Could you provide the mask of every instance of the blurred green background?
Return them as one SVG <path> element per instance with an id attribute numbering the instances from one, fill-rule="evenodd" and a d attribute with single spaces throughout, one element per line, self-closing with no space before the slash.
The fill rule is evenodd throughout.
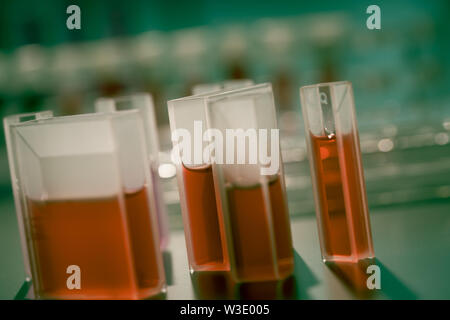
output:
<path id="1" fill-rule="evenodd" d="M 417 237 L 430 245 L 419 252 L 440 252 L 440 263 L 450 264 L 450 46 L 450 2 L 443 0 L 421 1 L 236 1 L 194 0 L 190 1 L 98 0 L 73 1 L 53 0 L 30 1 L 20 0 L 0 0 L 0 117 L 16 113 L 51 109 L 59 116 L 93 111 L 93 101 L 100 96 L 114 96 L 139 91 L 150 92 L 155 100 L 162 149 L 161 162 L 168 162 L 170 145 L 166 100 L 189 95 L 194 84 L 246 78 L 259 82 L 272 82 L 278 110 L 290 211 L 293 220 L 313 218 L 314 210 L 298 92 L 300 85 L 347 79 L 353 83 L 369 203 L 372 216 L 380 212 L 396 215 L 396 226 L 392 227 L 388 220 L 378 223 L 379 228 L 402 237 Z M 17 290 L 23 274 L 3 132 L 0 140 L 0 298 L 11 298 Z M 172 230 L 180 230 L 182 226 L 175 179 L 167 176 L 164 183 Z M 67 30 L 66 25 L 66 7 L 75 3 L 81 7 L 81 30 Z M 375 3 L 381 7 L 381 30 L 367 30 L 366 25 L 366 7 Z M 408 228 L 427 224 L 442 226 L 436 235 L 431 228 Z M 448 287 L 441 287 L 434 297 L 450 297 Z M 414 212 L 409 221 L 408 211 Z"/>

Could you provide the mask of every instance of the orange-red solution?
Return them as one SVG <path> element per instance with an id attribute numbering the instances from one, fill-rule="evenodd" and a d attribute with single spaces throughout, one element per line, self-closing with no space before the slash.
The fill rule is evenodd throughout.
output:
<path id="1" fill-rule="evenodd" d="M 229 269 L 229 265 L 224 236 L 224 228 L 222 219 L 218 215 L 214 186 L 212 167 L 209 165 L 197 168 L 188 168 L 183 165 L 182 170 L 187 209 L 189 234 L 192 247 L 192 260 L 190 263 L 195 265 L 194 267 L 196 271 L 221 271 Z"/>
<path id="2" fill-rule="evenodd" d="M 325 259 L 348 261 L 373 256 L 369 220 L 366 221 L 365 187 L 357 163 L 358 151 L 355 147 L 354 134 L 342 135 L 342 151 L 345 161 L 340 163 L 336 136 L 311 136 L 313 158 L 315 163 L 315 174 L 317 179 L 318 197 L 320 204 L 320 217 L 322 222 Z"/>
<path id="3" fill-rule="evenodd" d="M 158 235 L 154 236 L 154 231 L 158 232 L 156 228 L 152 228 L 153 224 L 151 220 L 150 211 L 146 187 L 134 192 L 129 192 L 125 193 L 125 203 L 127 214 L 127 220 L 131 242 L 137 284 L 140 298 L 145 298 L 160 292 L 164 277 L 162 270 L 160 271 L 158 258 L 160 245 L 156 243 L 154 239 L 158 239 Z"/>
<path id="4" fill-rule="evenodd" d="M 278 177 L 268 184 L 268 193 L 270 200 L 270 209 L 266 206 L 263 195 L 263 189 L 261 185 L 250 187 L 239 187 L 235 186 L 228 188 L 227 192 L 232 234 L 233 249 L 235 258 L 235 272 L 239 281 L 261 281 L 285 278 L 293 272 L 293 255 L 292 240 L 288 212 L 285 201 L 280 178 Z M 273 223 L 273 232 L 270 231 L 270 223 Z"/>
<path id="5" fill-rule="evenodd" d="M 68 200 L 42 201 L 28 200 L 31 222 L 34 251 L 37 261 L 36 271 L 39 282 L 38 293 L 40 297 L 62 299 L 135 299 L 147 297 L 160 291 L 163 284 L 164 275 L 159 271 L 149 212 L 146 187 L 138 191 L 125 195 L 126 213 L 122 210 L 118 197 L 88 200 Z M 66 282 L 69 276 L 66 272 L 68 265 L 78 265 L 81 270 L 81 290 L 68 290 Z"/>

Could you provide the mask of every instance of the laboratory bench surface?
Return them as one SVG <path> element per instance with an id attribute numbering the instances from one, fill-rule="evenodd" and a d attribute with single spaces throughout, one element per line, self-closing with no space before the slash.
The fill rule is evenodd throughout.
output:
<path id="1" fill-rule="evenodd" d="M 375 263 L 381 269 L 381 290 L 367 290 L 365 284 L 367 277 L 362 268 L 355 268 L 348 265 L 325 265 L 321 259 L 315 217 L 311 215 L 292 217 L 291 222 L 295 252 L 295 269 L 294 276 L 281 282 L 236 285 L 231 282 L 226 274 L 214 273 L 189 274 L 185 245 L 184 234 L 181 229 L 172 230 L 168 251 L 164 253 L 165 266 L 168 282 L 167 293 L 157 298 L 176 299 L 276 299 L 432 299 L 450 299 L 450 277 L 448 273 L 450 269 L 450 201 L 444 200 L 375 208 L 370 211 L 376 258 Z M 0 299 L 22 298 L 26 296 L 17 227 L 12 203 L 8 201 L 0 204 L 0 231 L 1 238 L 0 247 L 2 257 L 0 271 Z"/>

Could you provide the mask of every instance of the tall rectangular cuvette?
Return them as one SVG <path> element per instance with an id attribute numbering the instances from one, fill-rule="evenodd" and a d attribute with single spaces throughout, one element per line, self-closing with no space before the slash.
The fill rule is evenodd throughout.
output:
<path id="1" fill-rule="evenodd" d="M 293 250 L 283 171 L 279 143 L 279 136 L 271 84 L 261 84 L 208 96 L 206 100 L 207 123 L 211 142 L 221 139 L 223 143 L 223 149 L 214 151 L 212 163 L 215 190 L 220 215 L 224 218 L 231 270 L 236 281 L 241 282 L 266 281 L 286 278 L 293 273 Z"/>
<path id="2" fill-rule="evenodd" d="M 301 87 L 300 92 L 302 108 L 305 126 L 312 180 L 313 184 L 317 219 L 323 261 L 355 262 L 362 259 L 374 257 L 366 193 L 356 120 L 352 87 L 350 82 L 334 82 Z"/>
<path id="3" fill-rule="evenodd" d="M 203 134 L 206 128 L 206 122 L 204 104 L 207 94 L 187 97 L 169 101 L 168 106 L 170 124 L 174 146 L 173 155 L 179 159 L 174 159 L 177 166 L 177 175 L 180 198 L 189 262 L 191 271 L 224 271 L 229 270 L 228 252 L 225 237 L 224 223 L 222 218 L 218 213 L 211 162 L 204 161 L 202 149 L 206 144 L 203 140 Z M 180 148 L 181 143 L 185 143 L 188 139 L 191 142 L 185 151 Z"/>

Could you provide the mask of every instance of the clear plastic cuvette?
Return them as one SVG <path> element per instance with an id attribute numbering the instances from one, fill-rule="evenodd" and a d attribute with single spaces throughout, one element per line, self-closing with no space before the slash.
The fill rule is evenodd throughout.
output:
<path id="1" fill-rule="evenodd" d="M 151 191 L 152 187 L 142 120 L 138 110 L 124 113 L 96 114 L 63 117 L 37 116 L 35 120 L 9 122 L 7 139 L 9 156 L 12 163 L 10 168 L 16 179 L 13 183 L 17 200 L 15 209 L 23 222 L 22 240 L 28 251 L 28 260 L 35 296 L 41 299 L 141 299 L 155 295 L 165 290 L 165 279 L 162 258 L 159 248 L 158 230 Z"/>
<path id="2" fill-rule="evenodd" d="M 277 127 L 276 114 L 271 84 L 261 84 L 212 95 L 206 98 L 207 127 L 210 134 L 209 142 L 222 140 L 223 148 L 216 146 L 212 159 L 213 176 L 219 214 L 223 217 L 231 270 L 235 280 L 239 282 L 269 281 L 283 279 L 292 274 L 294 262 L 292 240 L 279 142 L 279 131 Z"/>
<path id="3" fill-rule="evenodd" d="M 350 82 L 343 81 L 306 86 L 300 89 L 300 94 L 305 126 L 312 180 L 313 185 L 322 255 L 323 261 L 350 262 L 356 262 L 362 259 L 373 258 L 374 254 L 361 156 L 355 112 L 352 86 Z"/>
<path id="4" fill-rule="evenodd" d="M 180 158 L 176 161 L 178 186 L 189 262 L 191 271 L 229 271 L 229 265 L 223 218 L 218 214 L 214 182 L 211 163 L 203 158 L 202 149 L 207 144 L 203 140 L 203 134 L 206 128 L 206 123 L 204 103 L 207 94 L 187 97 L 169 101 L 168 106 L 170 124 L 174 146 L 173 155 Z M 183 150 L 179 149 L 176 140 L 181 142 L 185 139 L 191 140 L 190 146 Z"/>

